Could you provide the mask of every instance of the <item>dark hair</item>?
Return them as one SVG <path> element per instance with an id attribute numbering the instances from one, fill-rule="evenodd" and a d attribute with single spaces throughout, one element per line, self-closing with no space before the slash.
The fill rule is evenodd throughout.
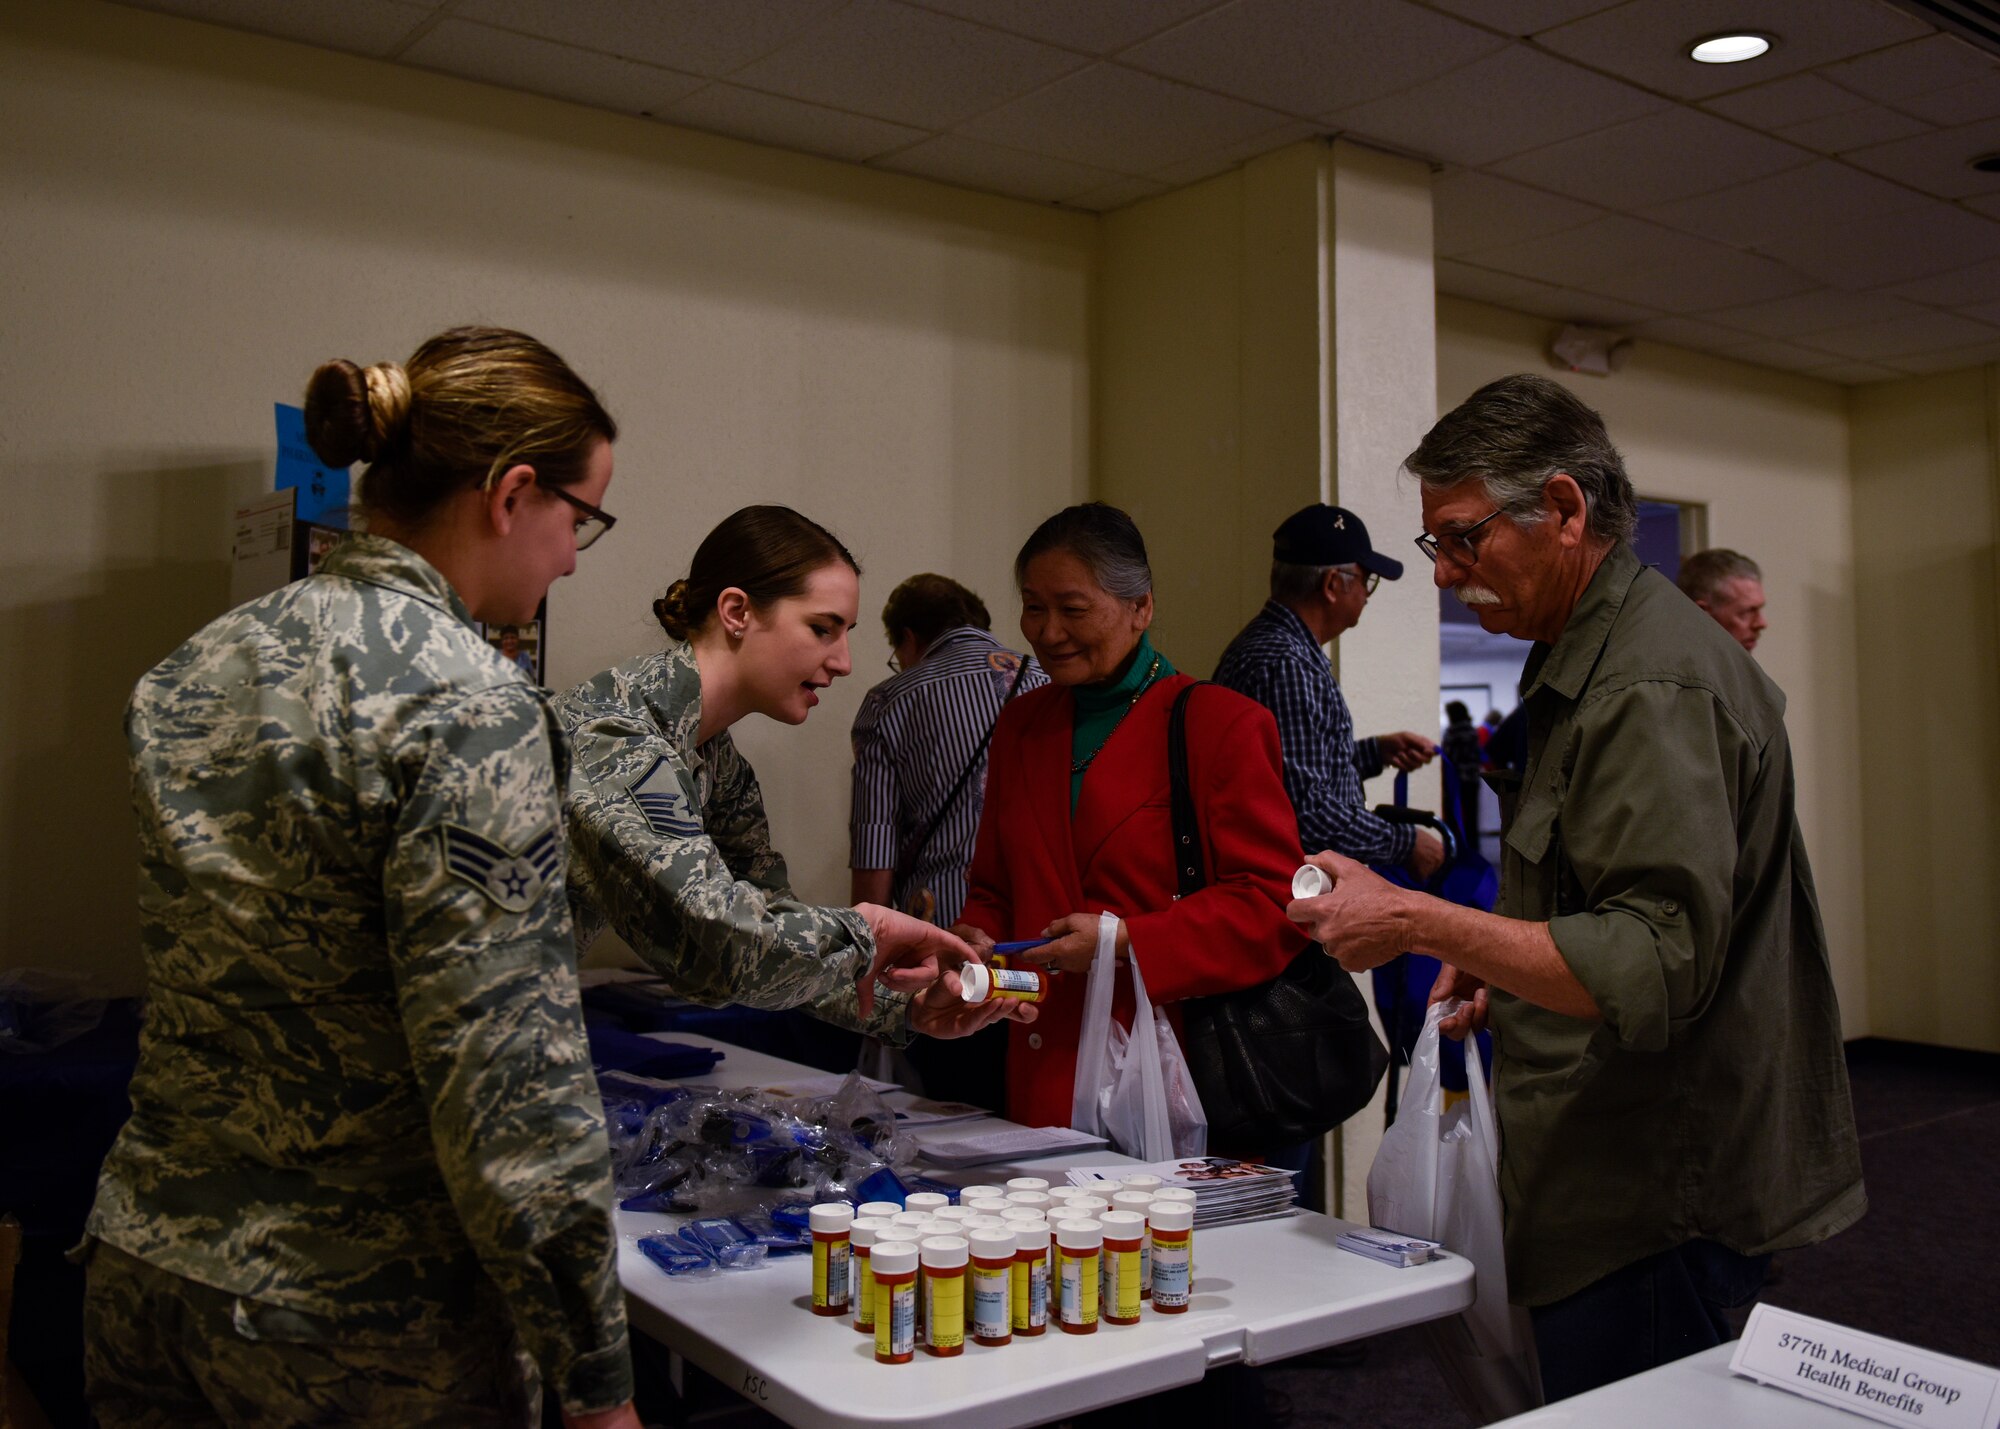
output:
<path id="1" fill-rule="evenodd" d="M 1024 583 L 1027 567 L 1035 557 L 1056 550 L 1068 551 L 1084 563 L 1100 586 L 1116 598 L 1135 602 L 1152 592 L 1152 577 L 1144 541 L 1133 519 L 1119 508 L 1104 503 L 1093 502 L 1070 506 L 1043 521 L 1023 545 L 1014 563 L 1017 587 Z"/>
<path id="2" fill-rule="evenodd" d="M 1448 490 L 1474 478 L 1482 479 L 1487 496 L 1518 525 L 1533 526 L 1543 518 L 1542 493 L 1551 477 L 1565 472 L 1575 480 L 1586 498 L 1589 530 L 1598 537 L 1616 542 L 1630 541 L 1637 524 L 1636 500 L 1620 456 L 1610 440 L 1599 415 L 1558 382 L 1535 374 L 1518 374 L 1487 384 L 1437 422 L 1403 466 L 1430 490 Z"/>
<path id="3" fill-rule="evenodd" d="M 1446 703 L 1445 712 L 1449 723 L 1454 725 L 1461 724 L 1472 724 L 1472 719 L 1468 708 L 1462 701 L 1454 700 Z"/>
<path id="4" fill-rule="evenodd" d="M 892 644 L 906 631 L 927 646 L 948 629 L 969 625 L 985 630 L 991 630 L 991 616 L 985 604 L 975 592 L 945 576 L 924 572 L 909 578 L 894 588 L 881 612 L 885 630 Z"/>
<path id="5" fill-rule="evenodd" d="M 469 326 L 447 330 L 422 344 L 406 364 L 382 363 L 363 369 L 343 358 L 324 363 L 311 375 L 303 404 L 307 440 L 321 460 L 336 468 L 367 461 L 360 489 L 362 508 L 406 523 L 418 524 L 458 490 L 487 485 L 515 464 L 532 464 L 541 483 L 562 487 L 581 480 L 596 442 L 616 440 L 617 426 L 590 387 L 551 349 L 530 336 L 507 329 Z"/>
<path id="6" fill-rule="evenodd" d="M 802 594 L 813 572 L 835 562 L 844 563 L 859 576 L 861 568 L 846 547 L 825 528 L 787 506 L 761 505 L 742 508 L 725 518 L 700 543 L 687 576 L 672 583 L 663 597 L 653 602 L 653 613 L 669 637 L 685 641 L 701 630 L 714 615 L 719 596 L 731 587 L 743 590 L 758 609 L 777 600 Z"/>
<path id="7" fill-rule="evenodd" d="M 1761 569 L 1754 560 L 1729 548 L 1710 548 L 1688 557 L 1681 565 L 1677 580 L 1678 587 L 1693 600 L 1700 601 L 1710 599 L 1724 582 L 1742 578 L 1762 581 Z"/>

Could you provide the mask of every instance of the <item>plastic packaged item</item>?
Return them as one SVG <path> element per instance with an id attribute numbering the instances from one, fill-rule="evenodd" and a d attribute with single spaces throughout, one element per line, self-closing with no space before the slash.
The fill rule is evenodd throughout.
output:
<path id="1" fill-rule="evenodd" d="M 851 1240 L 853 1208 L 844 1201 L 816 1205 L 811 1208 L 812 1259 L 812 1309 L 814 1314 L 827 1317 L 842 1317 L 848 1312 L 850 1300 Z"/>
<path id="2" fill-rule="evenodd" d="M 900 1364 L 912 1361 L 915 1345 L 916 1282 L 919 1254 L 917 1245 L 878 1239 L 872 1258 L 875 1293 L 874 1319 L 876 1360 L 881 1363 Z"/>
<path id="3" fill-rule="evenodd" d="M 920 1245 L 921 1289 L 923 1300 L 924 1345 L 928 1353 L 938 1357 L 953 1357 L 963 1354 L 966 1328 L 966 1291 L 969 1245 L 965 1238 L 953 1235 L 928 1237 Z"/>
<path id="4" fill-rule="evenodd" d="M 1296 900 L 1321 896 L 1331 891 L 1333 887 L 1332 879 L 1324 870 L 1315 865 L 1309 863 L 1298 866 L 1291 880 L 1292 897 Z"/>
<path id="5" fill-rule="evenodd" d="M 1125 1190 L 1113 1194 L 1112 1201 L 1114 1209 L 1137 1213 L 1144 1222 L 1154 1198 L 1146 1191 Z M 1140 1258 L 1140 1292 L 1143 1300 L 1151 1297 L 1151 1245 L 1150 1228 L 1142 1226 Z"/>
<path id="6" fill-rule="evenodd" d="M 1016 1240 L 1011 1230 L 977 1229 L 969 1236 L 971 1263 L 971 1331 L 974 1342 L 987 1346 L 1008 1345 L 1012 1337 L 1011 1292 Z"/>
<path id="7" fill-rule="evenodd" d="M 1106 1322 L 1119 1325 L 1138 1324 L 1141 1313 L 1141 1248 L 1146 1236 L 1146 1219 L 1132 1210 L 1107 1210 L 1101 1217 L 1102 1241 L 1100 1312 Z"/>
<path id="8" fill-rule="evenodd" d="M 1015 1177 L 1005 1182 L 1005 1190 L 1009 1192 L 1020 1192 L 1045 1193 L 1050 1189 L 1047 1179 L 1036 1177 Z"/>
<path id="9" fill-rule="evenodd" d="M 962 1001 L 971 1005 L 981 1004 L 991 999 L 1039 1004 L 1047 998 L 1049 975 L 1037 968 L 992 966 L 969 962 L 959 969 Z"/>
<path id="10" fill-rule="evenodd" d="M 1049 1313 L 1051 1232 L 1046 1223 L 1032 1225 L 1021 1221 L 1011 1226 L 1016 1244 L 1010 1305 L 1014 1333 L 1026 1336 L 1039 1336 L 1045 1332 Z"/>
<path id="11" fill-rule="evenodd" d="M 855 1195 L 858 1202 L 869 1205 L 892 1202 L 897 1210 L 903 1209 L 902 1202 L 909 1189 L 900 1175 L 886 1164 L 867 1174 L 855 1185 Z"/>
<path id="12" fill-rule="evenodd" d="M 1162 1314 L 1186 1313 L 1193 1286 L 1193 1206 L 1157 1197 L 1147 1213 L 1152 1242 L 1153 1309 Z"/>
<path id="13" fill-rule="evenodd" d="M 686 1243 L 676 1234 L 661 1233 L 640 1237 L 638 1247 L 648 1260 L 668 1275 L 676 1277 L 713 1274 L 718 1267 L 713 1255 L 704 1248 Z"/>
<path id="14" fill-rule="evenodd" d="M 745 1210 L 734 1218 L 752 1237 L 755 1243 L 765 1246 L 771 1256 L 780 1256 L 809 1251 L 813 1242 L 810 1229 L 780 1223 L 772 1214 L 756 1210 Z"/>
<path id="15" fill-rule="evenodd" d="M 1088 1334 L 1097 1332 L 1099 1320 L 1099 1300 L 1101 1285 L 1102 1225 L 1093 1218 L 1061 1221 L 1055 1228 L 1059 1256 L 1058 1325 L 1067 1334 Z"/>
<path id="16" fill-rule="evenodd" d="M 857 1217 L 850 1226 L 850 1272 L 853 1289 L 854 1327 L 859 1332 L 872 1334 L 874 1329 L 875 1288 L 873 1274 L 873 1252 L 879 1232 L 889 1230 L 889 1223 L 885 1218 Z"/>

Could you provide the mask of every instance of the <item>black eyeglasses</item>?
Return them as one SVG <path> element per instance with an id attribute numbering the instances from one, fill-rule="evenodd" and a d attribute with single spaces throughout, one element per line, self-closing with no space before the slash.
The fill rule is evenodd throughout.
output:
<path id="1" fill-rule="evenodd" d="M 1460 531 L 1439 537 L 1426 533 L 1414 538 L 1414 543 L 1434 564 L 1439 560 L 1440 551 L 1456 564 L 1468 568 L 1476 565 L 1478 554 L 1468 537 L 1502 513 L 1499 508 L 1486 517 Z"/>
<path id="2" fill-rule="evenodd" d="M 1366 595 L 1372 596 L 1379 586 L 1381 579 L 1380 573 L 1352 571 L 1336 568 L 1336 573 L 1346 579 L 1362 581 Z"/>
<path id="3" fill-rule="evenodd" d="M 616 518 L 603 510 L 580 499 L 561 487 L 543 483 L 538 478 L 537 483 L 586 517 L 575 527 L 575 547 L 579 552 L 588 548 L 616 524 Z"/>

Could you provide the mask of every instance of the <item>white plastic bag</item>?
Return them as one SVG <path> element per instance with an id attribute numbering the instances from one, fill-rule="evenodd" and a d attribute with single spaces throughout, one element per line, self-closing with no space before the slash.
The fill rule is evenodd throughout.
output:
<path id="1" fill-rule="evenodd" d="M 1402 1234 L 1437 1240 L 1474 1263 L 1476 1278 L 1476 1302 L 1464 1314 L 1425 1326 L 1427 1340 L 1443 1375 L 1464 1407 L 1483 1423 L 1540 1407 L 1543 1395 L 1529 1312 L 1508 1303 L 1501 1204 L 1497 1181 L 1498 1133 L 1476 1039 L 1465 1041 L 1468 1094 L 1448 1107 L 1441 1076 L 1439 1021 L 1462 1005 L 1453 1001 L 1431 1006 L 1411 1059 L 1409 1077 L 1394 1122 L 1385 1133 L 1367 1180 L 1370 1223 Z"/>
<path id="2" fill-rule="evenodd" d="M 1097 950 L 1087 985 L 1073 1093 L 1072 1127 L 1108 1139 L 1115 1150 L 1147 1163 L 1205 1155 L 1207 1124 L 1184 1057 L 1167 1020 L 1156 1016 L 1135 958 L 1128 963 L 1136 1004 L 1130 1033 L 1115 1021 L 1113 1005 L 1117 975 L 1116 944 L 1117 916 L 1107 912 L 1100 915 Z"/>

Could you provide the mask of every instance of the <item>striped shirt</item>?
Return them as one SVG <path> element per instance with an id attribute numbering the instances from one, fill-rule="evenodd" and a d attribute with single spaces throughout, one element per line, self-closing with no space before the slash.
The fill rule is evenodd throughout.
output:
<path id="1" fill-rule="evenodd" d="M 1416 838 L 1413 826 L 1392 824 L 1368 811 L 1360 782 L 1381 773 L 1384 766 L 1374 738 L 1355 741 L 1351 715 L 1321 647 L 1298 615 L 1278 601 L 1268 601 L 1224 652 L 1213 681 L 1257 700 L 1273 713 L 1280 733 L 1285 787 L 1297 814 L 1301 843 L 1306 853 L 1330 850 L 1359 860 L 1400 865 L 1408 861 Z"/>
<path id="2" fill-rule="evenodd" d="M 914 892 L 928 887 L 936 898 L 935 922 L 947 927 L 956 921 L 966 898 L 966 875 L 983 806 L 985 754 L 923 850 L 910 850 L 909 868 L 897 867 L 907 845 L 927 827 L 994 724 L 1023 657 L 1001 645 L 990 633 L 968 624 L 941 633 L 916 666 L 872 688 L 864 698 L 853 727 L 854 763 L 850 828 L 852 868 L 896 870 L 891 900 L 900 908 Z M 1023 694 L 1048 682 L 1032 660 L 1019 688 Z"/>

